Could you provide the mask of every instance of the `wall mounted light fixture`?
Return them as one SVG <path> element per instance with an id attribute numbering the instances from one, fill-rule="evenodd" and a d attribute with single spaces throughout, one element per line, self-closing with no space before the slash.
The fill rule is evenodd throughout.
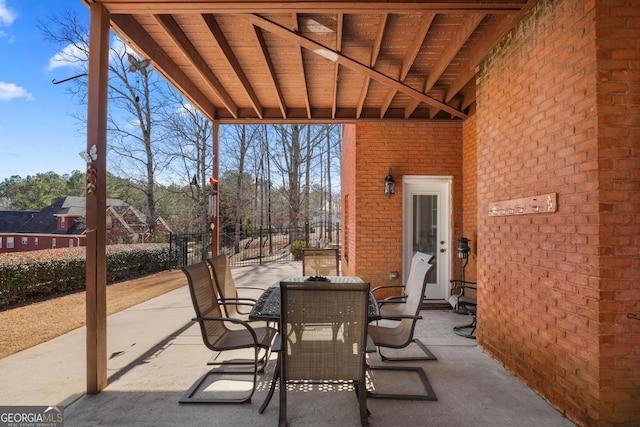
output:
<path id="1" fill-rule="evenodd" d="M 388 174 L 385 178 L 384 183 L 384 194 L 389 197 L 390 197 L 395 194 L 395 182 L 392 176 L 392 170 L 393 169 L 389 168 Z"/>

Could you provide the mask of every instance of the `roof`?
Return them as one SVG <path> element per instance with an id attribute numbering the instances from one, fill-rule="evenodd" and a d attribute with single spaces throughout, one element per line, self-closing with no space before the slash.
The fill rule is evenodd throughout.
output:
<path id="1" fill-rule="evenodd" d="M 477 66 L 538 0 L 438 1 L 421 0 L 403 1 L 294 1 L 240 0 L 228 1 L 92 0 L 101 4 L 110 12 L 112 28 L 162 75 L 177 88 L 210 119 L 223 123 L 280 122 L 350 122 L 362 120 L 397 119 L 404 120 L 465 119 L 475 103 L 475 80 Z"/>
<path id="2" fill-rule="evenodd" d="M 34 215 L 39 211 L 0 211 L 0 233 L 4 233 L 11 232 L 15 230 L 21 225 L 27 221 Z"/>
<path id="3" fill-rule="evenodd" d="M 55 201 L 50 205 L 39 211 L 4 211 L 0 212 L 0 232 L 5 233 L 26 233 L 49 234 L 82 235 L 85 230 L 85 225 L 83 221 L 78 222 L 65 231 L 58 230 L 57 225 L 57 217 L 62 216 L 83 218 L 86 213 L 86 202 L 85 197 L 69 196 Z M 112 207 L 121 211 L 125 211 L 131 207 L 120 199 L 107 199 L 107 208 Z"/>

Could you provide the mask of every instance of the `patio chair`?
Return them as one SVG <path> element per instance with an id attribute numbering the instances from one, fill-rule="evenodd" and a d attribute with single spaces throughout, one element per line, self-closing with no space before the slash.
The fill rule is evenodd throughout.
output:
<path id="1" fill-rule="evenodd" d="M 303 271 L 302 276 L 339 276 L 339 254 L 338 249 L 328 249 L 303 249 Z"/>
<path id="2" fill-rule="evenodd" d="M 408 278 L 404 286 L 394 285 L 376 287 L 372 290 L 374 294 L 381 289 L 396 288 L 401 288 L 403 292 L 401 296 L 392 296 L 378 302 L 381 319 L 394 320 L 401 322 L 393 328 L 374 329 L 380 340 L 384 340 L 389 348 L 403 348 L 414 342 L 426 356 L 406 357 L 390 357 L 383 354 L 379 346 L 378 351 L 383 361 L 408 361 L 437 360 L 436 356 L 417 338 L 413 337 L 413 331 L 416 321 L 421 318 L 419 314 L 426 285 L 430 274 L 434 267 L 431 263 L 433 255 L 417 252 L 413 256 Z M 391 334 L 395 336 L 392 340 Z M 414 320 L 413 316 L 417 316 Z"/>
<path id="3" fill-rule="evenodd" d="M 397 349 L 406 348 L 409 344 L 421 342 L 413 336 L 417 321 L 423 318 L 419 315 L 428 275 L 434 265 L 428 263 L 429 255 L 417 252 L 413 259 L 410 276 L 406 286 L 406 300 L 402 305 L 403 309 L 401 314 L 383 317 L 384 320 L 393 320 L 390 325 L 372 325 L 368 326 L 368 332 L 375 345 L 378 346 L 378 351 L 383 361 L 434 360 L 435 356 L 423 345 L 418 345 L 425 353 L 427 357 L 404 357 L 394 358 L 384 357 L 381 351 L 382 347 Z M 371 371 L 380 370 L 415 372 L 421 381 L 426 394 L 392 394 L 369 391 L 368 396 L 376 398 L 415 400 L 438 400 L 422 368 L 406 366 L 368 366 Z"/>
<path id="4" fill-rule="evenodd" d="M 452 306 L 455 313 L 462 314 L 469 314 L 473 317 L 470 323 L 454 327 L 453 329 L 456 334 L 466 338 L 475 339 L 476 318 L 477 300 L 476 296 L 477 288 L 477 283 L 461 280 L 451 280 L 451 294 L 448 300 Z"/>
<path id="5" fill-rule="evenodd" d="M 203 341 L 206 347 L 216 352 L 244 349 L 253 349 L 253 358 L 250 363 L 252 367 L 251 371 L 233 371 L 227 372 L 223 369 L 215 368 L 202 375 L 180 399 L 180 403 L 239 403 L 250 402 L 256 387 L 257 373 L 265 367 L 260 364 L 260 354 L 262 350 L 265 354 L 264 365 L 268 360 L 268 355 L 272 341 L 278 331 L 270 327 L 262 327 L 254 328 L 248 322 L 238 319 L 223 316 L 221 308 L 215 293 L 209 268 L 205 262 L 200 263 L 183 267 L 182 270 L 187 278 L 192 301 L 196 316 L 193 320 L 199 324 Z M 250 392 L 246 395 L 237 397 L 223 398 L 216 397 L 210 398 L 194 396 L 211 375 L 224 373 L 243 374 L 253 374 L 253 384 Z M 232 330 L 228 329 L 228 323 L 241 326 L 240 330 Z M 217 365 L 225 365 L 225 362 L 221 362 Z M 227 304 L 236 304 L 232 302 Z"/>
<path id="6" fill-rule="evenodd" d="M 371 290 L 375 297 L 383 291 L 391 290 L 395 293 L 401 294 L 387 297 L 380 299 L 378 303 L 381 317 L 387 317 L 401 315 L 404 310 L 404 305 L 406 302 L 408 284 L 414 283 L 423 279 L 415 276 L 419 273 L 415 263 L 422 259 L 431 265 L 434 259 L 433 255 L 420 252 L 416 252 L 413 257 L 408 278 L 404 285 L 387 285 L 377 286 Z M 431 274 L 434 270 L 432 268 L 424 278 L 428 280 Z"/>
<path id="7" fill-rule="evenodd" d="M 368 411 L 366 405 L 366 365 L 368 309 L 367 311 L 369 283 L 344 283 L 308 282 L 281 282 L 281 319 L 279 340 L 280 394 L 280 403 L 279 426 L 286 426 L 287 408 L 287 385 L 299 383 L 309 383 L 344 382 L 353 384 L 359 403 L 361 424 L 368 426 Z M 339 330 L 338 336 L 334 336 L 335 329 Z"/>
<path id="8" fill-rule="evenodd" d="M 250 309 L 257 299 L 246 296 L 240 296 L 238 291 L 256 291 L 258 297 L 264 290 L 263 288 L 246 286 L 238 287 L 235 283 L 234 279 L 231 273 L 226 255 L 222 254 L 206 260 L 211 267 L 218 297 L 221 302 L 238 302 L 243 304 L 224 304 L 223 308 L 227 317 L 232 317 L 247 320 Z"/>

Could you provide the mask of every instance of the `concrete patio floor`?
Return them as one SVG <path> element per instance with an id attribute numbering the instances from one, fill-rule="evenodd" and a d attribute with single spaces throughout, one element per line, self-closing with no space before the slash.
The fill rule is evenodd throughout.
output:
<path id="1" fill-rule="evenodd" d="M 271 363 L 259 379 L 258 388 L 250 404 L 179 404 L 178 400 L 197 378 L 208 370 L 206 363 L 212 354 L 202 343 L 198 327 L 191 322 L 193 311 L 185 280 L 184 287 L 108 317 L 108 388 L 96 395 L 85 395 L 85 329 L 81 328 L 58 338 L 0 360 L 0 406 L 29 405 L 64 407 L 64 426 L 235 426 L 276 425 L 278 421 L 278 404 L 277 391 L 267 410 L 261 415 L 258 410 L 266 395 L 275 363 Z M 411 401 L 367 399 L 370 426 L 428 425 L 433 426 L 575 426 L 541 397 L 505 370 L 472 340 L 455 335 L 452 331 L 453 326 L 467 323 L 470 318 L 444 310 L 422 310 L 423 319 L 417 323 L 416 335 L 438 357 L 437 361 L 405 362 L 401 364 L 423 367 L 437 397 L 437 401 Z M 295 390 L 288 393 L 288 423 L 293 426 L 359 426 L 357 399 L 352 391 L 319 391 L 317 386 L 310 391 Z M 283 277 L 300 276 L 300 262 L 239 268 L 232 271 L 238 285 L 271 285 Z M 413 376 L 377 374 L 371 380 L 379 391 L 414 390 L 419 381 Z M 370 356 L 371 365 L 381 365 L 378 354 Z M 406 355 L 417 349 L 409 348 L 402 351 Z"/>

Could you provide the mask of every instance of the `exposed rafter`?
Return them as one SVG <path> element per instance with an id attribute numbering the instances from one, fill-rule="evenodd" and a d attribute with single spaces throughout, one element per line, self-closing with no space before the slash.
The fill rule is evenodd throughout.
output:
<path id="1" fill-rule="evenodd" d="M 85 0 L 101 3 L 110 12 L 112 25 L 125 41 L 134 46 L 140 55 L 151 60 L 153 67 L 177 88 L 208 117 L 221 123 L 290 122 L 348 122 L 362 120 L 413 120 L 464 119 L 473 108 L 475 100 L 474 80 L 478 66 L 486 55 L 537 1 L 531 0 L 488 0 L 476 2 L 417 0 L 296 1 L 238 0 L 231 1 L 189 0 Z"/>

